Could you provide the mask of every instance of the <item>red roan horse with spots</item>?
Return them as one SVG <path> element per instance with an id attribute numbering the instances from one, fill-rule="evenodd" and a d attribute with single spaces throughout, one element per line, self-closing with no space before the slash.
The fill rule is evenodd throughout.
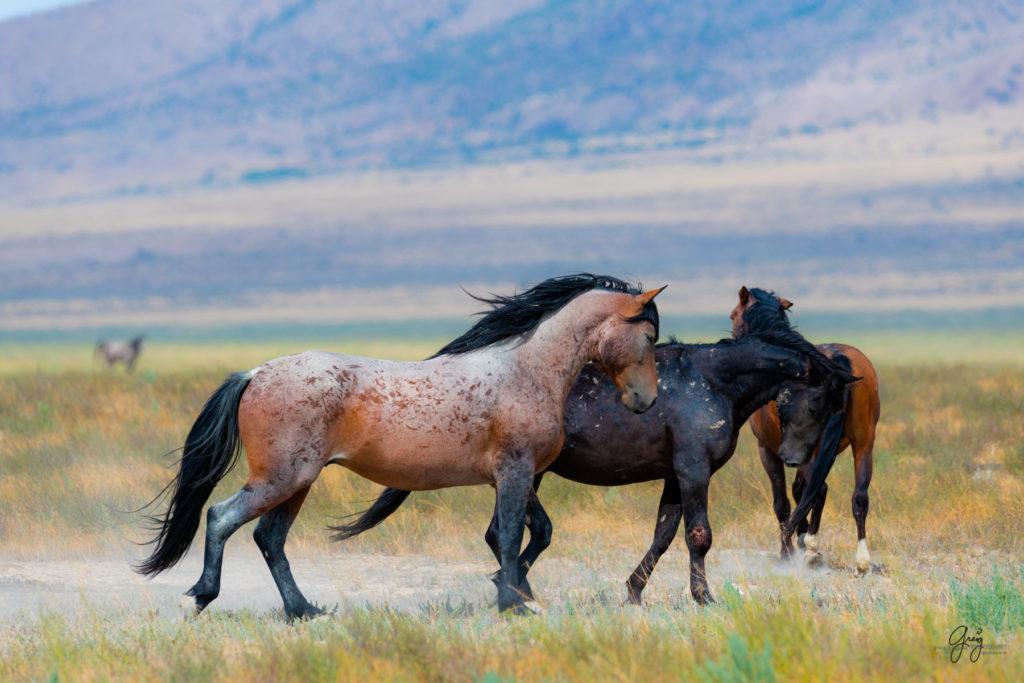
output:
<path id="1" fill-rule="evenodd" d="M 260 517 L 254 536 L 281 594 L 288 618 L 305 617 L 323 613 L 305 599 L 293 579 L 284 550 L 286 535 L 311 486 L 327 464 L 339 464 L 382 485 L 416 491 L 474 484 L 495 485 L 502 524 L 498 610 L 524 610 L 517 571 L 527 500 L 534 497 L 531 479 L 554 459 L 563 444 L 563 410 L 569 388 L 588 361 L 611 376 L 627 409 L 642 413 L 654 403 L 658 389 L 653 347 L 658 333 L 658 315 L 653 299 L 660 289 L 644 293 L 615 278 L 580 274 L 547 280 L 519 295 L 484 300 L 493 307 L 474 327 L 425 362 L 398 362 L 310 351 L 272 360 L 254 369 L 232 374 L 208 401 L 187 437 L 178 475 L 165 490 L 174 491 L 167 512 L 154 518 L 157 534 L 153 554 L 136 568 L 142 574 L 155 574 L 176 564 L 186 553 L 198 528 L 202 509 L 218 481 L 233 467 L 240 443 L 245 449 L 250 474 L 247 483 L 235 495 L 209 508 L 203 573 L 188 593 L 200 612 L 219 594 L 224 543 L 242 524 Z"/>
<path id="2" fill-rule="evenodd" d="M 825 398 L 819 388 L 805 386 L 789 392 L 761 408 L 749 420 L 757 440 L 761 461 L 771 481 L 775 513 L 782 527 L 781 556 L 787 559 L 793 554 L 792 532 L 797 531 L 799 545 L 805 548 L 809 560 L 818 555 L 817 536 L 828 485 L 822 483 L 811 509 L 810 523 L 806 519 L 807 510 L 799 506 L 792 516 L 786 489 L 785 464 L 793 466 L 806 461 L 805 454 L 796 452 L 788 445 L 787 432 L 805 430 L 819 435 L 831 415 L 823 403 Z M 866 520 L 869 502 L 868 489 L 872 474 L 873 450 L 877 424 L 880 414 L 879 385 L 877 375 L 869 359 L 857 348 L 843 344 L 824 344 L 817 347 L 829 358 L 846 365 L 861 379 L 851 386 L 846 400 L 842 438 L 835 455 L 851 446 L 856 481 L 852 501 L 852 512 L 857 526 L 858 544 L 855 561 L 858 572 L 865 573 L 870 570 L 870 557 L 866 541 Z M 787 312 L 792 303 L 763 290 L 743 287 L 739 292 L 739 302 L 732 312 L 733 335 L 737 338 L 771 329 L 780 330 L 790 329 Z M 813 463 L 799 467 L 792 486 L 794 499 L 800 501 Z M 787 428 L 780 430 L 780 416 Z"/>

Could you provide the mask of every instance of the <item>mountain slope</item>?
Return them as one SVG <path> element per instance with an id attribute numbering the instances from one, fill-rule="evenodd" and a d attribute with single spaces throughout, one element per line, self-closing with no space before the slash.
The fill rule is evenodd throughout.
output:
<path id="1" fill-rule="evenodd" d="M 920 10 L 908 3 L 780 1 L 605 2 L 517 0 L 497 4 L 484 0 L 364 3 L 353 0 L 224 0 L 220 2 L 103 0 L 0 24 L 0 200 L 11 202 L 116 193 L 142 193 L 299 177 L 338 170 L 521 160 L 667 147 L 685 149 L 731 140 L 757 141 L 781 134 L 812 134 L 821 129 L 942 117 L 1019 104 L 1024 20 L 1019 4 L 935 2 Z"/>

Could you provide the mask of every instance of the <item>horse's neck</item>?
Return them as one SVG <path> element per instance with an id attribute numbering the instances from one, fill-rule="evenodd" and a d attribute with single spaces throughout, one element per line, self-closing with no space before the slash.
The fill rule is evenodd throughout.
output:
<path id="1" fill-rule="evenodd" d="M 593 296 L 601 296 L 602 292 L 595 291 L 581 294 L 539 324 L 531 334 L 513 349 L 519 369 L 529 374 L 531 382 L 539 383 L 562 406 L 576 378 L 585 366 L 596 354 L 600 327 L 613 311 L 612 305 L 595 304 Z"/>
<path id="2" fill-rule="evenodd" d="M 732 403 L 737 426 L 741 425 L 759 408 L 775 398 L 784 382 L 797 376 L 803 367 L 796 359 L 781 363 L 775 360 L 769 360 L 757 347 L 744 345 L 718 348 L 714 352 L 718 356 L 713 362 L 702 364 L 702 369 L 713 386 Z"/>

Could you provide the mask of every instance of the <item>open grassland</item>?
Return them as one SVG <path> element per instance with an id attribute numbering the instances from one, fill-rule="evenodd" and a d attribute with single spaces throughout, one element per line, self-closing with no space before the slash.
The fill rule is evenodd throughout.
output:
<path id="1" fill-rule="evenodd" d="M 653 577 L 644 609 L 621 607 L 624 579 L 649 545 L 660 484 L 609 489 L 579 486 L 549 476 L 539 492 L 555 524 L 554 542 L 531 575 L 545 614 L 508 620 L 495 614 L 484 574 L 496 567 L 482 540 L 494 497 L 486 486 L 418 494 L 381 527 L 342 545 L 331 545 L 323 528 L 330 518 L 362 509 L 380 488 L 337 467 L 324 470 L 288 541 L 300 586 L 304 563 L 356 556 L 388 586 L 409 585 L 424 598 L 399 601 L 397 591 L 381 590 L 370 607 L 345 602 L 346 584 L 309 597 L 335 609 L 331 619 L 288 625 L 274 608 L 246 605 L 242 587 L 225 581 L 221 601 L 243 592 L 241 608 L 216 601 L 202 618 L 185 622 L 141 597 L 124 606 L 110 597 L 138 591 L 134 584 L 112 585 L 109 593 L 79 594 L 71 605 L 20 610 L 0 606 L 0 679 L 278 680 L 391 679 L 720 680 L 861 679 L 1024 680 L 1024 351 L 1019 337 L 923 336 L 823 335 L 819 340 L 850 339 L 875 359 L 882 386 L 882 412 L 867 532 L 875 567 L 865 578 L 854 576 L 855 530 L 848 506 L 854 479 L 848 453 L 838 458 L 821 527 L 826 569 L 794 571 L 771 560 L 778 547 L 768 485 L 746 428 L 734 458 L 711 481 L 710 514 L 715 536 L 707 567 L 718 604 L 700 610 L 689 599 L 682 539 L 666 554 Z M 227 373 L 308 346 L 358 354 L 410 359 L 428 356 L 445 340 L 415 341 L 150 345 L 134 375 L 104 370 L 85 349 L 62 346 L 0 346 L 0 565 L 62 567 L 99 557 L 127 565 L 145 555 L 142 514 L 130 512 L 154 497 L 173 475 L 174 454 L 201 406 Z M 474 583 L 438 587 L 409 568 L 430 563 L 461 563 L 480 575 Z M 946 646 L 952 630 L 962 623 L 983 631 L 984 655 L 971 663 L 969 647 L 955 665 Z M 253 545 L 246 528 L 227 547 L 226 571 Z M 222 500 L 245 481 L 244 463 L 213 494 Z"/>

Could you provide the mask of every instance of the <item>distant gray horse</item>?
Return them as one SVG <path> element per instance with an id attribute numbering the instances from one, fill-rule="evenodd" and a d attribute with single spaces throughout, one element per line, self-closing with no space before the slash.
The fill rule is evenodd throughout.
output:
<path id="1" fill-rule="evenodd" d="M 140 335 L 129 341 L 117 340 L 107 342 L 102 340 L 97 343 L 96 353 L 101 355 L 108 368 L 118 362 L 124 363 L 128 372 L 132 372 L 135 364 L 144 346 L 144 336 Z"/>

